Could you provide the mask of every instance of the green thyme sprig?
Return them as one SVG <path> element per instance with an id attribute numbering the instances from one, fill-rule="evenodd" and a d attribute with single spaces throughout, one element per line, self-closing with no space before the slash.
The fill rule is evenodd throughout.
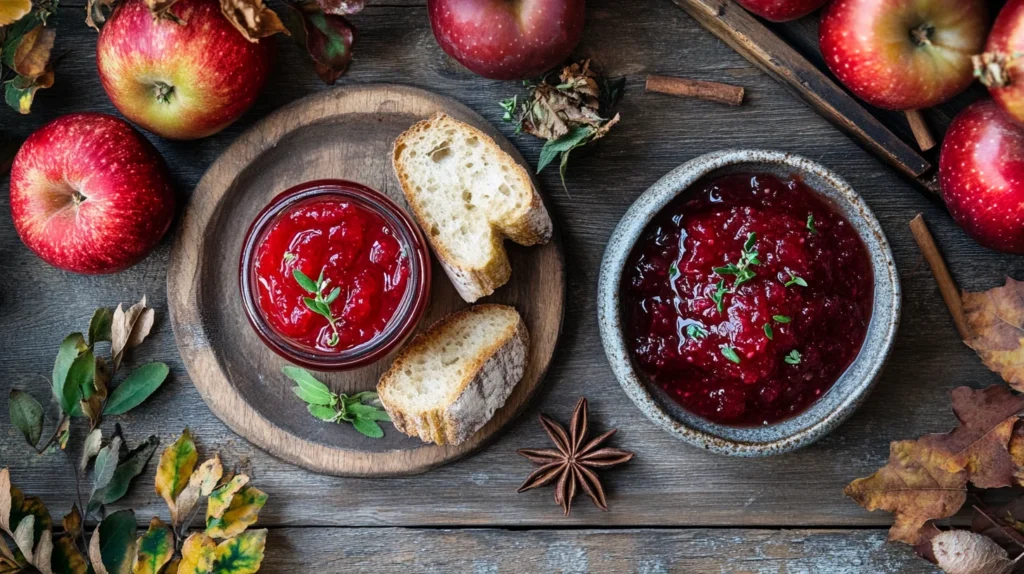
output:
<path id="1" fill-rule="evenodd" d="M 730 361 L 734 363 L 739 364 L 741 360 L 739 356 L 734 348 L 728 345 L 721 345 L 721 351 L 724 357 Z"/>
<path id="2" fill-rule="evenodd" d="M 708 333 L 706 329 L 700 325 L 695 323 L 690 323 L 686 328 L 686 334 L 689 338 L 694 339 L 698 339 L 707 337 Z"/>
<path id="3" fill-rule="evenodd" d="M 739 262 L 735 263 L 730 263 L 723 267 L 717 267 L 713 268 L 714 272 L 720 275 L 734 275 L 736 278 L 733 287 L 737 287 L 743 283 L 755 277 L 756 273 L 749 267 L 762 263 L 758 260 L 759 253 L 754 247 L 756 240 L 756 233 L 749 233 L 741 252 L 741 256 Z"/>
<path id="4" fill-rule="evenodd" d="M 298 284 L 306 291 L 315 296 L 302 299 L 310 310 L 326 318 L 333 332 L 327 343 L 332 347 L 338 344 L 340 337 L 336 322 L 338 320 L 333 316 L 330 306 L 338 297 L 341 291 L 340 287 L 336 287 L 328 293 L 324 294 L 330 282 L 324 278 L 325 268 L 321 270 L 318 280 L 314 281 L 297 268 L 293 270 L 293 275 Z"/>
<path id="5" fill-rule="evenodd" d="M 385 435 L 378 422 L 391 422 L 387 412 L 381 407 L 377 393 L 368 391 L 349 396 L 335 393 L 304 369 L 292 366 L 287 366 L 282 369 L 284 374 L 298 385 L 291 390 L 301 399 L 307 403 L 307 410 L 315 417 L 323 421 L 339 423 L 344 422 L 351 423 L 358 432 L 370 438 L 380 438 Z"/>
<path id="6" fill-rule="evenodd" d="M 810 213 L 807 218 L 806 223 L 806 227 L 811 234 L 814 235 L 818 234 L 818 231 L 815 225 L 815 218 L 813 213 Z"/>
<path id="7" fill-rule="evenodd" d="M 789 287 L 795 285 L 803 287 L 808 287 L 808 283 L 802 278 L 791 273 L 790 274 L 790 279 L 784 283 L 785 287 Z"/>
<path id="8" fill-rule="evenodd" d="M 784 356 L 784 361 L 788 364 L 793 365 L 797 365 L 801 363 L 802 357 L 801 353 L 794 349 L 785 357 Z"/>

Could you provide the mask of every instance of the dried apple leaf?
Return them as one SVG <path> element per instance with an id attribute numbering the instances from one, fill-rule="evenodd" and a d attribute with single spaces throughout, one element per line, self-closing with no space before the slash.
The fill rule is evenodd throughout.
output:
<path id="1" fill-rule="evenodd" d="M 1009 574 L 1015 563 L 1009 559 L 1006 551 L 988 537 L 965 530 L 951 530 L 940 533 L 932 539 L 932 546 L 937 565 L 948 574 Z"/>
<path id="2" fill-rule="evenodd" d="M 890 456 L 888 464 L 869 477 L 856 479 L 844 489 L 844 493 L 869 511 L 881 509 L 894 513 L 894 523 L 889 532 L 889 539 L 914 545 L 923 541 L 922 530 L 929 520 L 948 517 L 956 513 L 966 500 L 967 471 L 951 473 L 944 468 L 949 458 L 948 453 L 936 449 L 921 441 L 897 441 L 890 444 Z"/>
<path id="3" fill-rule="evenodd" d="M 1024 391 L 1024 283 L 1007 277 L 1004 286 L 981 292 L 962 292 L 962 298 L 965 314 L 973 336 L 964 342 L 977 352 L 985 365 L 1000 375 L 1010 386 L 1019 391 Z"/>
<path id="4" fill-rule="evenodd" d="M 233 477 L 226 483 L 215 489 L 210 495 L 207 502 L 207 523 L 212 519 L 220 519 L 229 507 L 233 497 L 239 491 L 249 482 L 249 476 L 240 474 Z"/>
<path id="5" fill-rule="evenodd" d="M 15 72 L 26 79 L 34 80 L 45 73 L 49 69 L 51 52 L 53 47 L 56 34 L 55 29 L 39 25 L 23 35 L 15 51 L 12 68 Z"/>
<path id="6" fill-rule="evenodd" d="M 313 60 L 316 73 L 326 84 L 333 85 L 347 70 L 352 60 L 352 52 L 355 41 L 355 30 L 344 16 L 326 13 L 315 0 L 306 0 L 289 4 L 300 15 L 305 35 L 305 48 Z"/>
<path id="7" fill-rule="evenodd" d="M 12 494 L 9 471 L 6 467 L 0 470 L 0 529 L 9 534 L 13 533 L 9 522 L 12 506 Z"/>
<path id="8" fill-rule="evenodd" d="M 189 536 L 185 541 L 181 550 L 181 560 L 178 565 L 177 574 L 205 574 L 212 571 L 214 561 L 216 557 L 217 543 L 203 532 L 198 532 Z"/>
<path id="9" fill-rule="evenodd" d="M 62 526 L 65 532 L 73 538 L 77 538 L 82 532 L 82 516 L 78 508 L 77 504 L 73 504 L 72 509 L 68 514 L 63 517 L 62 522 Z"/>
<path id="10" fill-rule="evenodd" d="M 102 447 L 102 431 L 98 428 L 92 430 L 83 443 L 82 453 L 79 465 L 79 471 L 84 472 L 89 464 L 90 460 L 98 454 Z"/>
<path id="11" fill-rule="evenodd" d="M 187 485 L 180 493 L 175 501 L 175 506 L 172 510 L 172 524 L 179 527 L 190 514 L 197 504 L 200 497 L 207 497 L 212 493 L 223 474 L 223 468 L 218 454 L 201 464 L 192 474 Z"/>
<path id="12" fill-rule="evenodd" d="M 223 574 L 253 574 L 259 570 L 264 554 L 267 532 L 266 528 L 252 531 L 246 531 L 233 538 L 220 542 L 215 551 L 215 559 L 213 571 Z"/>
<path id="13" fill-rule="evenodd" d="M 153 517 L 147 530 L 137 541 L 137 552 L 132 570 L 134 574 L 159 574 L 163 568 L 172 558 L 174 551 L 174 536 L 172 530 L 157 517 Z"/>
<path id="14" fill-rule="evenodd" d="M 58 538 L 55 543 L 52 543 L 52 560 L 45 560 L 46 563 L 52 563 L 54 567 L 54 571 L 61 574 L 88 574 L 88 564 L 85 557 L 80 552 L 73 539 L 66 535 Z M 44 560 L 37 548 L 37 561 L 43 564 Z"/>
<path id="15" fill-rule="evenodd" d="M 155 310 L 146 307 L 146 298 L 144 295 L 141 301 L 130 307 L 126 312 L 120 303 L 115 310 L 111 324 L 111 349 L 113 369 L 115 372 L 119 367 L 125 350 L 138 346 L 149 334 L 155 321 Z"/>
<path id="16" fill-rule="evenodd" d="M 178 439 L 162 453 L 155 479 L 155 490 L 165 501 L 171 511 L 172 515 L 176 515 L 175 508 L 175 500 L 186 486 L 198 460 L 198 455 L 194 442 L 187 427 Z"/>
<path id="17" fill-rule="evenodd" d="M 0 0 L 0 26 L 6 26 L 12 24 L 26 15 L 31 11 L 32 7 L 31 0 Z"/>
<path id="18" fill-rule="evenodd" d="M 105 22 L 107 17 L 112 11 L 116 0 L 87 0 L 86 11 L 86 16 L 85 23 L 94 30 L 99 31 L 99 27 Z"/>
<path id="19" fill-rule="evenodd" d="M 997 488 L 1011 485 L 1015 467 L 1008 448 L 1011 436 L 1017 421 L 1017 414 L 1024 409 L 1024 396 L 1015 395 L 1003 385 L 993 385 L 984 389 L 978 390 L 960 386 L 952 391 L 952 410 L 961 424 L 949 433 L 925 435 L 919 441 L 949 455 L 943 463 L 943 468 L 950 473 L 966 471 L 968 480 L 978 488 Z"/>
<path id="20" fill-rule="evenodd" d="M 230 504 L 220 517 L 212 517 L 207 519 L 206 532 L 210 537 L 223 539 L 235 537 L 243 532 L 258 519 L 258 514 L 266 502 L 268 496 L 257 488 L 247 485 L 232 496 Z"/>
<path id="21" fill-rule="evenodd" d="M 263 0 L 220 0 L 221 11 L 231 24 L 249 41 L 255 43 L 266 37 L 279 33 L 290 34 L 276 13 L 264 5 Z"/>
<path id="22" fill-rule="evenodd" d="M 30 113 L 34 98 L 38 90 L 52 87 L 54 80 L 54 74 L 51 70 L 34 79 L 17 76 L 4 84 L 5 88 L 4 98 L 6 103 L 13 109 L 23 115 Z"/>
<path id="23" fill-rule="evenodd" d="M 182 25 L 187 24 L 169 10 L 179 0 L 144 0 L 147 7 L 155 19 L 164 19 L 169 20 L 177 24 Z"/>
<path id="24" fill-rule="evenodd" d="M 136 554 L 136 521 L 134 512 L 130 510 L 121 510 L 106 516 L 94 531 L 89 547 L 89 557 L 96 574 L 130 574 Z"/>
<path id="25" fill-rule="evenodd" d="M 30 395 L 18 389 L 11 389 L 9 396 L 9 413 L 11 424 L 21 432 L 30 446 L 35 448 L 41 436 L 44 417 L 42 406 Z"/>

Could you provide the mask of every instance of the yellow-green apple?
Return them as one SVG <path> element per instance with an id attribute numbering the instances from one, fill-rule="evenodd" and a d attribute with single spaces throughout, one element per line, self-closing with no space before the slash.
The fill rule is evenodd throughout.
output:
<path id="1" fill-rule="evenodd" d="M 272 39 L 266 38 L 257 43 L 250 42 L 223 16 L 218 0 L 180 0 L 169 9 L 182 23 L 165 18 L 155 18 L 142 0 L 128 0 L 119 4 L 101 31 L 97 46 L 97 60 L 101 82 L 114 105 L 131 121 L 162 137 L 185 140 L 208 136 L 221 130 L 236 120 L 252 105 L 268 78 L 273 58 Z"/>
<path id="2" fill-rule="evenodd" d="M 1024 127 L 1014 122 L 1008 114 L 992 100 L 985 99 L 968 106 L 956 116 L 946 132 L 941 149 L 939 171 L 942 194 L 951 214 L 960 226 L 981 245 L 1000 251 L 1024 254 Z"/>
<path id="3" fill-rule="evenodd" d="M 988 13 L 985 0 L 833 0 L 823 12 L 819 29 L 820 47 L 828 68 L 853 93 L 870 104 L 891 110 L 915 110 L 936 105 L 964 90 L 974 80 L 971 56 L 980 52 L 984 44 L 988 21 Z"/>
<path id="4" fill-rule="evenodd" d="M 11 170 L 10 205 L 15 228 L 24 243 L 45 261 L 58 268 L 79 273 L 96 274 L 117 272 L 133 265 L 150 253 L 168 229 L 174 216 L 175 199 L 166 164 L 156 149 L 128 123 L 110 115 L 95 113 L 79 113 L 59 117 L 32 134 L 18 151 Z"/>
<path id="5" fill-rule="evenodd" d="M 737 0 L 737 2 L 749 11 L 771 21 L 784 22 L 801 18 L 813 12 L 825 4 L 827 0 Z"/>
<path id="6" fill-rule="evenodd" d="M 580 41 L 585 21 L 585 0 L 428 0 L 428 13 L 435 38 L 444 51 L 472 71 L 487 78 L 508 80 L 537 77 L 564 61 Z"/>

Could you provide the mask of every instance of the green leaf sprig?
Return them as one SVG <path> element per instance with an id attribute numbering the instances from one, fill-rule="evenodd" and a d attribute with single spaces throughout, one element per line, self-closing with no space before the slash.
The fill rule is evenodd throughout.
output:
<path id="1" fill-rule="evenodd" d="M 808 287 L 808 284 L 805 279 L 802 278 L 791 273 L 789 280 L 784 283 L 785 287 L 789 287 L 795 285 L 803 287 Z"/>
<path id="2" fill-rule="evenodd" d="M 784 356 L 784 361 L 788 364 L 793 365 L 797 365 L 801 363 L 802 357 L 801 353 L 794 349 L 785 357 Z"/>
<path id="3" fill-rule="evenodd" d="M 326 318 L 333 331 L 326 344 L 332 347 L 338 344 L 340 336 L 337 326 L 337 319 L 333 316 L 330 306 L 338 297 L 341 291 L 340 287 L 336 287 L 328 293 L 326 291 L 329 286 L 329 280 L 324 278 L 325 269 L 321 270 L 318 280 L 314 281 L 297 268 L 293 272 L 293 276 L 299 285 L 306 291 L 315 296 L 303 298 L 305 305 L 312 311 Z"/>
<path id="4" fill-rule="evenodd" d="M 810 213 L 807 218 L 806 223 L 806 227 L 811 234 L 814 235 L 818 234 L 818 231 L 815 225 L 815 218 L 813 213 Z"/>
<path id="5" fill-rule="evenodd" d="M 378 422 L 391 422 L 388 414 L 380 405 L 377 393 L 368 391 L 349 396 L 332 392 L 329 388 L 304 369 L 287 365 L 283 370 L 284 374 L 296 384 L 292 389 L 297 396 L 307 403 L 307 410 L 315 417 L 326 422 L 349 422 L 360 433 L 371 438 L 380 438 L 385 435 Z"/>
<path id="6" fill-rule="evenodd" d="M 725 266 L 712 268 L 714 272 L 720 275 L 735 275 L 734 288 L 754 278 L 757 274 L 750 267 L 756 265 L 760 265 L 759 252 L 754 248 L 756 241 L 756 233 L 748 233 L 747 239 L 742 247 L 740 259 L 737 263 L 730 263 Z"/>

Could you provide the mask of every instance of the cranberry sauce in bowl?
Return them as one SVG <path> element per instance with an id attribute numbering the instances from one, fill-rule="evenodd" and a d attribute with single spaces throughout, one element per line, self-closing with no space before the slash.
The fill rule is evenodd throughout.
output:
<path id="1" fill-rule="evenodd" d="M 774 175 L 745 173 L 717 177 L 678 196 L 658 213 L 640 236 L 625 263 L 621 296 L 623 329 L 632 357 L 641 371 L 686 410 L 715 423 L 742 426 L 773 424 L 800 413 L 826 393 L 853 361 L 862 346 L 872 312 L 874 279 L 868 251 L 852 226 L 796 176 L 781 178 Z"/>
<path id="2" fill-rule="evenodd" d="M 898 273 L 884 232 L 865 201 L 840 176 L 818 163 L 782 151 L 741 149 L 712 152 L 686 162 L 658 180 L 632 203 L 608 239 L 598 283 L 597 308 L 601 339 L 611 370 L 627 395 L 647 417 L 674 436 L 704 450 L 735 456 L 769 456 L 802 448 L 832 431 L 857 410 L 880 377 L 894 344 L 902 303 Z"/>
<path id="3" fill-rule="evenodd" d="M 427 304 L 430 268 L 426 245 L 417 227 L 400 208 L 380 193 L 352 182 L 324 180 L 303 184 L 278 195 L 253 223 L 245 242 L 241 260 L 240 281 L 245 309 L 253 327 L 268 346 L 292 362 L 317 369 L 332 370 L 348 368 L 373 362 L 398 345 L 412 330 Z"/>

